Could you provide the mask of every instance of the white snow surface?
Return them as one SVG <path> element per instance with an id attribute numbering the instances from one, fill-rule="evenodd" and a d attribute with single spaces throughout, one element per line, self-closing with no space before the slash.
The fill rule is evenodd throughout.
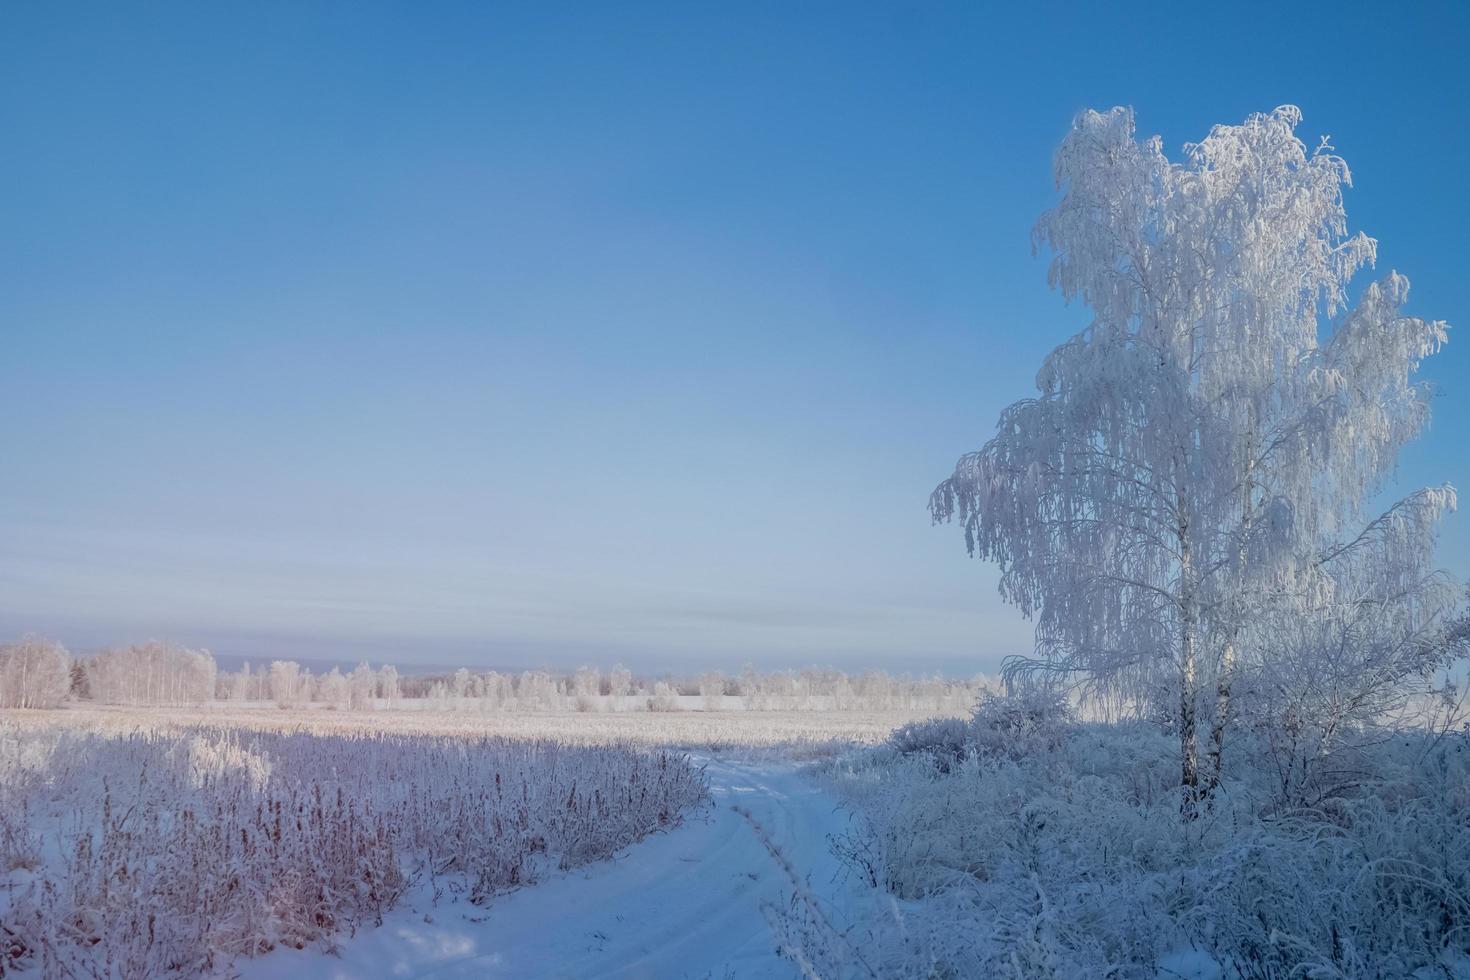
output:
<path id="1" fill-rule="evenodd" d="M 679 829 L 651 836 L 609 860 L 499 896 L 480 907 L 447 892 L 435 906 L 424 886 L 412 893 L 378 926 L 341 939 L 338 955 L 283 949 L 235 965 L 243 980 L 385 978 L 579 978 L 788 978 L 798 975 L 794 964 L 778 956 L 763 908 L 790 900 L 794 885 L 767 848 L 752 820 L 759 824 L 829 913 L 840 921 L 864 890 L 845 874 L 828 847 L 828 834 L 846 829 L 849 817 L 834 798 L 793 764 L 702 759 L 709 776 L 713 806 L 689 815 Z"/>

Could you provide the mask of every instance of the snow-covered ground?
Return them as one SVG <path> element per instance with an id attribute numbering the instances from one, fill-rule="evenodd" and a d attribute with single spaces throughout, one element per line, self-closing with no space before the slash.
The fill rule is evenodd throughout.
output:
<path id="1" fill-rule="evenodd" d="M 793 882 L 765 843 L 773 843 L 831 914 L 838 915 L 861 896 L 827 848 L 827 835 L 845 828 L 848 817 L 833 798 L 792 764 L 704 760 L 714 802 L 674 831 L 653 836 L 604 862 L 501 896 L 480 907 L 446 894 L 436 906 L 422 891 L 408 898 L 377 927 L 341 941 L 339 955 L 328 956 L 316 949 L 275 951 L 254 961 L 237 963 L 244 980 L 305 977 L 333 980 L 353 978 L 707 978 L 788 978 L 796 975 L 796 966 L 778 956 L 764 910 L 790 900 Z"/>

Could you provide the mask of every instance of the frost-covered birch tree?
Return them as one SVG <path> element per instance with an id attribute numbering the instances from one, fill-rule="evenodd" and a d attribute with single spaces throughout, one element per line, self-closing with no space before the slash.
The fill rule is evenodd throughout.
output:
<path id="1" fill-rule="evenodd" d="M 18 642 L 0 645 L 0 708 L 54 708 L 67 696 L 71 681 L 71 659 L 66 649 L 60 644 L 33 636 L 27 636 Z"/>
<path id="2" fill-rule="evenodd" d="M 311 685 L 309 672 L 304 672 L 299 664 L 294 661 L 278 661 L 272 662 L 269 668 L 268 681 L 271 696 L 279 708 L 304 707 L 308 701 Z"/>
<path id="3" fill-rule="evenodd" d="M 212 655 L 202 650 L 191 650 L 158 641 L 150 641 L 105 651 L 86 663 L 87 677 L 93 699 L 103 703 L 134 705 L 177 705 L 206 703 L 216 696 L 217 667 Z"/>
<path id="4" fill-rule="evenodd" d="M 398 672 L 394 665 L 385 665 L 377 670 L 377 683 L 378 697 L 384 699 L 390 707 L 396 706 L 401 697 L 401 691 Z"/>
<path id="5" fill-rule="evenodd" d="M 1434 632 L 1452 604 L 1430 566 L 1433 527 L 1456 500 L 1449 486 L 1418 492 L 1375 521 L 1365 512 L 1403 445 L 1421 432 L 1429 418 L 1426 390 L 1412 380 L 1421 361 L 1446 341 L 1446 325 L 1403 314 L 1408 281 L 1393 272 L 1350 298 L 1351 277 L 1375 259 L 1376 241 L 1348 231 L 1342 196 L 1350 171 L 1325 141 L 1312 152 L 1295 135 L 1300 110 L 1287 106 L 1212 131 L 1171 163 L 1157 138 L 1136 141 L 1131 109 L 1079 114 L 1054 159 L 1060 201 L 1034 228 L 1034 246 L 1051 250 L 1050 284 L 1091 310 L 1091 322 L 1047 356 L 1036 379 L 1038 394 L 1004 410 L 994 439 L 962 459 L 930 498 L 934 521 L 960 521 L 971 553 L 1001 566 L 1000 594 L 1036 622 L 1037 656 L 1011 663 L 1012 676 L 1031 668 L 1076 672 L 1096 688 L 1166 708 L 1179 737 L 1186 809 L 1217 780 L 1238 680 L 1276 656 L 1265 614 L 1311 617 L 1398 595 L 1389 632 L 1416 637 L 1393 670 L 1413 669 L 1413 656 L 1436 658 Z"/>

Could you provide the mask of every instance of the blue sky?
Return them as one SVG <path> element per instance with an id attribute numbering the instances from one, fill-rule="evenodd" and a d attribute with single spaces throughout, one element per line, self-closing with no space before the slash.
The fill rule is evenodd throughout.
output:
<path id="1" fill-rule="evenodd" d="M 1379 273 L 1396 267 L 1414 282 L 1411 313 L 1470 322 L 1464 243 L 1468 8 L 1449 4 L 1088 7 L 804 4 L 7 4 L 0 13 L 0 459 L 0 631 L 42 630 L 81 650 L 147 636 L 205 645 L 223 654 L 518 665 L 624 661 L 644 670 L 820 663 L 970 672 L 1029 647 L 1029 627 L 995 597 L 995 571 L 967 559 L 957 529 L 929 527 L 924 502 L 959 454 L 985 441 L 1003 404 L 1028 394 L 1041 356 L 1086 321 L 1048 290 L 1028 230 L 1053 199 L 1049 155 L 1079 108 L 1131 104 L 1172 155 L 1211 126 L 1290 101 L 1303 107 L 1305 140 L 1327 132 L 1354 171 L 1350 221 L 1380 239 Z M 1425 372 L 1440 386 L 1434 431 L 1405 456 L 1399 486 L 1470 481 L 1463 427 L 1470 418 L 1470 344 L 1457 333 Z M 1445 534 L 1444 564 L 1470 573 L 1463 516 Z"/>

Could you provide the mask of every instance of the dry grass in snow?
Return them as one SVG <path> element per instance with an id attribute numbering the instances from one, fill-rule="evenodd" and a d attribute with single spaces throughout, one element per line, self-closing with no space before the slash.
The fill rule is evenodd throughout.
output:
<path id="1" fill-rule="evenodd" d="M 234 957 L 259 955 L 277 946 L 332 945 L 334 938 L 375 923 L 410 886 L 455 890 L 476 902 L 560 869 L 597 861 L 652 832 L 673 825 L 708 797 L 702 772 L 683 753 L 579 734 L 437 724 L 425 719 L 351 718 L 231 717 L 71 711 L 3 717 L 0 730 L 0 977 L 20 969 L 50 977 L 132 978 L 205 975 L 224 970 Z"/>

